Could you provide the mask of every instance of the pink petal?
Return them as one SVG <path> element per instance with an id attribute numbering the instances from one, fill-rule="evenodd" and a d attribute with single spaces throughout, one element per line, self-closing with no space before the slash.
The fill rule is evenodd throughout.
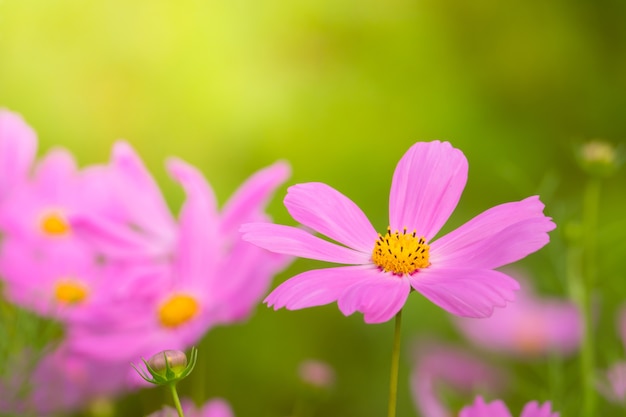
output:
<path id="1" fill-rule="evenodd" d="M 490 403 L 486 403 L 479 395 L 472 405 L 464 407 L 459 413 L 459 417 L 512 417 L 506 405 L 500 400 L 496 400 Z"/>
<path id="2" fill-rule="evenodd" d="M 282 283 L 268 295 L 264 302 L 276 310 L 284 307 L 290 310 L 295 310 L 309 307 L 325 305 L 337 301 L 346 290 L 366 279 L 372 269 L 372 266 L 349 266 L 344 267 L 310 270 L 295 276 Z"/>
<path id="3" fill-rule="evenodd" d="M 179 216 L 180 231 L 178 248 L 176 256 L 177 265 L 181 281 L 201 277 L 214 270 L 220 253 L 220 245 L 218 233 L 218 217 L 214 195 L 212 190 L 202 174 L 194 167 L 178 159 L 169 159 L 167 166 L 171 176 L 181 183 L 185 190 L 187 197 Z"/>
<path id="4" fill-rule="evenodd" d="M 230 234 L 236 232 L 241 223 L 245 222 L 254 221 L 256 216 L 264 209 L 272 195 L 276 190 L 290 175 L 290 168 L 288 163 L 284 162 L 278 162 L 270 166 L 257 172 L 244 182 L 230 198 L 223 207 L 222 212 L 222 222 L 221 229 L 223 233 Z"/>
<path id="5" fill-rule="evenodd" d="M 225 323 L 242 320 L 249 316 L 267 291 L 275 274 L 286 267 L 291 258 L 286 256 L 273 253 L 238 239 L 234 243 L 227 255 L 221 260 L 216 273 L 217 279 L 206 281 L 207 285 L 201 288 L 211 295 L 217 305 L 215 314 L 220 322 Z"/>
<path id="6" fill-rule="evenodd" d="M 144 356 L 149 356 L 157 352 L 153 350 L 153 343 L 160 338 L 159 330 L 155 326 L 148 322 L 142 326 L 138 325 L 134 328 L 108 327 L 94 331 L 90 329 L 85 332 L 81 330 L 75 331 L 72 327 L 65 343 L 72 347 L 71 349 L 83 355 L 99 360 L 114 362 L 129 361 L 133 358 Z M 170 342 L 171 349 L 184 349 L 177 338 L 173 338 Z"/>
<path id="7" fill-rule="evenodd" d="M 459 267 L 485 269 L 497 268 L 520 259 L 536 251 L 548 243 L 549 239 L 547 232 L 554 229 L 555 225 L 550 218 L 542 214 L 544 206 L 536 195 L 521 201 L 498 205 L 482 213 L 460 227 L 432 243 L 430 251 L 430 258 L 431 264 L 446 267 Z"/>
<path id="8" fill-rule="evenodd" d="M 198 413 L 198 417 L 235 417 L 230 406 L 225 400 L 221 399 L 212 399 L 206 403 L 202 408 L 201 412 Z"/>
<path id="9" fill-rule="evenodd" d="M 348 198 L 328 185 L 321 183 L 304 183 L 290 187 L 284 202 L 287 209 L 295 220 L 332 239 L 349 247 L 364 252 L 371 253 L 378 235 L 368 219 L 358 206 Z"/>
<path id="10" fill-rule="evenodd" d="M 312 259 L 345 264 L 370 264 L 370 254 L 356 251 L 318 238 L 299 228 L 268 223 L 248 223 L 242 225 L 240 229 L 243 234 L 242 239 L 272 252 Z"/>
<path id="11" fill-rule="evenodd" d="M 551 410 L 551 404 L 549 401 L 540 406 L 537 401 L 533 401 L 526 404 L 522 411 L 520 417 L 559 417 L 559 413 L 555 412 L 554 414 Z"/>
<path id="12" fill-rule="evenodd" d="M 5 109 L 0 109 L 0 198 L 3 198 L 8 190 L 26 179 L 31 166 L 34 160 L 37 148 L 37 138 L 35 133 L 18 114 L 9 111 Z"/>
<path id="13" fill-rule="evenodd" d="M 119 182 L 117 191 L 122 194 L 116 197 L 124 204 L 124 208 L 128 213 L 129 221 L 145 230 L 149 230 L 156 235 L 164 234 L 168 239 L 175 225 L 166 202 L 156 182 L 144 165 L 140 157 L 128 143 L 121 141 L 114 144 L 111 159 L 111 167 Z"/>
<path id="14" fill-rule="evenodd" d="M 117 260 L 136 258 L 146 259 L 165 256 L 171 253 L 170 242 L 155 238 L 144 231 L 135 229 L 126 224 L 89 213 L 70 214 L 69 219 L 73 232 L 93 245 L 97 250 L 101 251 L 108 257 L 119 259 Z"/>
<path id="15" fill-rule="evenodd" d="M 364 321 L 367 323 L 380 323 L 385 322 L 391 319 L 401 310 L 405 303 L 411 288 L 409 280 L 403 277 L 396 276 L 390 273 L 384 273 L 374 267 L 363 271 L 363 278 L 356 284 L 347 289 L 339 298 L 338 303 L 339 308 L 342 312 L 346 316 L 358 311 L 364 314 Z"/>
<path id="16" fill-rule="evenodd" d="M 492 270 L 480 270 L 457 268 L 438 269 L 434 268 L 425 268 L 410 277 L 411 286 L 435 304 L 451 313 L 465 317 L 487 317 L 492 314 L 494 307 L 504 307 L 507 301 L 514 301 L 514 291 L 520 288 L 516 280 L 501 272 Z"/>
<path id="17" fill-rule="evenodd" d="M 178 417 L 178 413 L 176 409 L 172 407 L 168 406 L 163 406 L 162 408 L 150 414 L 145 417 Z M 181 401 L 184 413 L 190 417 L 192 416 L 189 410 L 190 408 L 186 407 L 184 400 Z"/>
<path id="18" fill-rule="evenodd" d="M 56 148 L 47 153 L 39 162 L 35 171 L 35 179 L 38 192 L 45 196 L 51 196 L 56 197 L 60 195 L 66 195 L 69 188 L 75 186 L 77 175 L 77 168 L 73 157 L 68 150 L 60 148 Z"/>
<path id="19" fill-rule="evenodd" d="M 423 376 L 419 374 L 415 374 L 411 382 L 414 403 L 421 415 L 432 417 L 452 417 L 452 414 L 438 397 L 435 388 L 435 382 L 430 375 Z"/>
<path id="20" fill-rule="evenodd" d="M 410 231 L 415 230 L 428 241 L 436 234 L 447 220 L 455 208 L 467 181 L 468 164 L 466 158 L 460 150 L 454 148 L 447 142 L 419 142 L 412 146 L 400 160 L 393 175 L 389 204 L 390 224 L 391 228 L 401 230 L 405 227 Z"/>

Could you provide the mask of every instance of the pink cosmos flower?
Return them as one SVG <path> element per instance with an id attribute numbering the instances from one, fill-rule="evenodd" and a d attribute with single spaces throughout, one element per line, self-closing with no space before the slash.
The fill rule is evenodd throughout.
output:
<path id="1" fill-rule="evenodd" d="M 32 176 L 25 178 L 21 185 L 10 192 L 0 206 L 0 229 L 3 234 L 3 249 L 0 253 L 0 273 L 6 285 L 5 294 L 9 300 L 43 315 L 65 320 L 82 309 L 85 302 L 91 300 L 94 295 L 101 297 L 106 293 L 115 292 L 124 287 L 120 277 L 129 275 L 103 263 L 98 253 L 76 234 L 68 221 L 69 217 L 81 212 L 87 212 L 101 216 L 108 216 L 112 214 L 110 199 L 101 190 L 105 188 L 106 180 L 96 168 L 78 170 L 71 154 L 63 149 L 57 149 L 50 152 L 37 163 Z M 119 286 L 100 285 L 114 275 Z"/>
<path id="2" fill-rule="evenodd" d="M 132 293 L 116 298 L 114 310 L 105 302 L 90 308 L 91 320 L 75 323 L 68 333 L 69 342 L 77 351 L 107 360 L 134 360 L 167 349 L 183 350 L 195 343 L 213 326 L 246 319 L 267 289 L 274 274 L 286 266 L 290 258 L 270 253 L 242 240 L 237 230 L 242 221 L 267 221 L 263 208 L 274 190 L 286 179 L 290 169 L 282 162 L 255 173 L 219 211 L 211 187 L 197 169 L 180 160 L 170 159 L 168 169 L 172 177 L 181 184 L 186 194 L 186 200 L 181 210 L 176 230 L 154 233 L 139 225 L 143 218 L 136 222 L 116 224 L 109 219 L 85 216 L 72 218 L 72 225 L 112 262 L 130 263 L 152 261 L 163 268 L 154 272 L 159 284 L 153 297 L 139 300 Z M 128 146 L 116 148 L 118 161 L 122 158 L 128 179 L 124 183 L 132 187 L 146 182 L 145 171 L 140 160 Z M 166 218 L 162 213 L 152 218 L 163 227 L 169 222 L 157 222 Z M 144 197 L 139 200 L 147 201 L 156 197 Z M 143 188 L 136 188 L 136 194 L 140 194 Z M 112 169 L 121 165 L 115 162 Z M 173 236 L 173 246 L 169 236 Z"/>
<path id="3" fill-rule="evenodd" d="M 412 288 L 450 313 L 468 317 L 488 317 L 496 306 L 501 307 L 513 299 L 518 286 L 514 279 L 494 269 L 518 260 L 543 247 L 549 240 L 547 233 L 555 227 L 551 219 L 543 215 L 544 206 L 537 196 L 491 208 L 445 236 L 434 239 L 456 206 L 466 182 L 468 165 L 463 153 L 446 142 L 416 142 L 398 162 L 392 181 L 389 203 L 389 227 L 385 233 L 377 233 L 363 212 L 349 199 L 328 185 L 320 183 L 299 184 L 289 188 L 284 204 L 294 219 L 311 229 L 327 236 L 338 244 L 317 237 L 300 228 L 271 224 L 247 224 L 242 226 L 243 239 L 274 252 L 330 262 L 345 264 L 350 266 L 311 270 L 298 275 L 281 284 L 264 301 L 276 309 L 284 307 L 291 310 L 327 304 L 336 301 L 341 312 L 347 316 L 359 310 L 367 323 L 386 322 L 402 308 Z"/>
<path id="4" fill-rule="evenodd" d="M 261 270 L 268 264 L 278 263 L 284 268 L 289 257 L 272 255 L 241 240 L 238 228 L 243 221 L 268 221 L 264 209 L 277 187 L 281 185 L 289 175 L 290 169 L 286 163 L 279 162 L 258 172 L 248 179 L 219 210 L 212 188 L 197 169 L 176 158 L 171 158 L 168 162 L 169 174 L 185 188 L 188 200 L 181 211 L 178 223 L 172 216 L 156 183 L 135 151 L 126 142 L 118 142 L 114 146 L 108 172 L 108 183 L 114 184 L 111 198 L 116 204 L 116 216 L 104 216 L 84 211 L 71 217 L 70 222 L 80 236 L 88 241 L 103 255 L 111 261 L 126 261 L 171 262 L 172 258 L 183 257 L 188 245 L 213 246 L 217 249 L 211 253 L 208 249 L 195 251 L 193 256 L 205 262 L 222 262 L 231 256 L 235 259 L 260 256 L 258 265 Z M 257 294 L 267 288 L 267 283 L 257 290 L 259 279 L 249 282 L 241 282 L 237 280 L 224 280 L 218 284 L 221 291 L 237 292 L 238 299 L 247 298 L 241 292 Z M 250 263 L 225 262 L 236 271 Z M 245 284 L 245 288 L 233 288 L 234 283 Z"/>
<path id="5" fill-rule="evenodd" d="M 464 407 L 459 413 L 459 417 L 512 417 L 512 415 L 505 404 L 500 400 L 496 400 L 490 403 L 485 403 L 482 397 L 478 396 L 472 405 Z M 520 417 L 559 417 L 559 413 L 551 411 L 551 403 L 547 402 L 542 405 L 535 401 L 526 404 L 521 412 Z"/>
<path id="6" fill-rule="evenodd" d="M 72 155 L 65 149 L 58 148 L 52 150 L 37 162 L 32 176 L 10 195 L 10 201 L 0 207 L 0 226 L 7 235 L 23 240 L 35 249 L 45 250 L 46 245 L 58 245 L 77 238 L 69 222 L 69 218 L 80 213 L 89 213 L 94 216 L 109 217 L 116 213 L 112 203 L 111 195 L 103 192 L 106 187 L 111 188 L 101 170 L 94 168 L 79 170 Z"/>
<path id="7" fill-rule="evenodd" d="M 478 358 L 464 351 L 438 343 L 429 342 L 420 346 L 416 351 L 417 363 L 411 375 L 411 385 L 414 402 L 421 415 L 429 417 L 451 417 L 452 413 L 441 401 L 438 394 L 441 388 L 451 388 L 457 391 L 470 394 L 479 390 L 488 390 L 493 394 L 504 385 L 505 379 L 498 370 L 484 363 Z"/>
<path id="8" fill-rule="evenodd" d="M 228 403 L 221 399 L 213 399 L 207 402 L 199 409 L 193 404 L 193 402 L 187 399 L 183 399 L 181 402 L 182 409 L 186 417 L 235 417 Z M 162 409 L 151 414 L 147 417 L 177 417 L 178 415 L 177 411 L 173 408 L 165 405 Z"/>
<path id="9" fill-rule="evenodd" d="M 529 284 L 525 282 L 513 303 L 509 304 L 506 309 L 495 311 L 491 317 L 482 320 L 459 318 L 455 320 L 457 326 L 467 338 L 482 348 L 493 351 L 499 351 L 524 356 L 536 356 L 550 353 L 571 354 L 579 347 L 582 335 L 582 324 L 580 314 L 575 304 L 569 301 L 553 297 L 540 297 L 534 294 Z"/>

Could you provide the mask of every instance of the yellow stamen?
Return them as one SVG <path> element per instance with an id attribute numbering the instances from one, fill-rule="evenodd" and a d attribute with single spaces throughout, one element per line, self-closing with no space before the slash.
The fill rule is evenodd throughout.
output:
<path id="1" fill-rule="evenodd" d="M 60 213 L 52 212 L 48 213 L 41 218 L 40 225 L 41 229 L 45 234 L 55 236 L 67 235 L 70 231 L 70 226 Z"/>
<path id="2" fill-rule="evenodd" d="M 88 296 L 88 288 L 84 284 L 79 281 L 68 279 L 57 282 L 55 286 L 55 295 L 56 299 L 60 304 L 69 305 L 75 305 L 83 301 Z"/>
<path id="3" fill-rule="evenodd" d="M 177 294 L 168 299 L 168 300 L 160 306 L 158 313 L 160 321 L 163 326 L 173 328 L 177 327 L 192 319 L 197 313 L 199 309 L 199 306 L 195 298 L 189 295 L 181 294 Z"/>
<path id="4" fill-rule="evenodd" d="M 384 236 L 380 234 L 372 253 L 372 261 L 384 271 L 391 272 L 396 275 L 412 274 L 421 268 L 425 268 L 429 266 L 429 247 L 423 237 L 416 237 L 416 232 L 408 233 L 405 227 L 401 233 L 397 229 L 393 234 L 388 227 L 387 232 Z"/>

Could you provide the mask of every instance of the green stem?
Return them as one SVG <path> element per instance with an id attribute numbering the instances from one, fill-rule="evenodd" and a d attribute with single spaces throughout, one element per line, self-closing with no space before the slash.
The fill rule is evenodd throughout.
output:
<path id="1" fill-rule="evenodd" d="M 596 273 L 596 233 L 598 226 L 600 195 L 600 180 L 592 177 L 588 182 L 585 188 L 583 204 L 583 228 L 584 234 L 583 238 L 584 260 L 584 267 L 585 283 L 587 290 L 592 290 L 595 285 Z"/>
<path id="2" fill-rule="evenodd" d="M 401 317 L 402 309 L 396 314 L 395 318 L 394 337 L 393 342 L 391 366 L 389 398 L 388 413 L 388 417 L 395 417 L 396 415 L 397 392 L 398 388 L 398 381 L 399 363 L 400 353 Z"/>
<path id="3" fill-rule="evenodd" d="M 170 389 L 173 399 L 175 407 L 178 413 L 178 417 L 184 417 L 183 411 L 181 405 L 177 391 L 176 387 L 176 383 L 170 383 L 169 385 Z"/>
<path id="4" fill-rule="evenodd" d="M 600 192 L 600 179 L 590 178 L 585 188 L 583 198 L 583 233 L 581 245 L 582 249 L 582 283 L 578 301 L 583 319 L 583 338 L 581 350 L 581 367 L 583 387 L 583 416 L 594 417 L 597 400 L 596 391 L 594 385 L 595 363 L 595 355 L 594 338 L 592 326 L 592 299 L 591 295 L 595 286 L 596 276 L 596 235 L 598 219 Z"/>

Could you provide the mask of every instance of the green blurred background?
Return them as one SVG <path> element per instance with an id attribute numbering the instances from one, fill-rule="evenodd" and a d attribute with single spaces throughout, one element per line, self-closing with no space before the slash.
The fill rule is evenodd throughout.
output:
<path id="1" fill-rule="evenodd" d="M 160 183 L 175 211 L 183 196 L 163 170 L 164 157 L 178 155 L 204 170 L 222 202 L 251 172 L 280 158 L 290 161 L 294 170 L 291 182 L 326 181 L 358 202 L 379 230 L 387 227 L 387 199 L 392 170 L 403 152 L 417 140 L 445 139 L 464 151 L 470 162 L 469 185 L 446 231 L 493 205 L 539 193 L 559 226 L 550 246 L 522 262 L 535 278 L 535 285 L 543 292 L 565 295 L 563 227 L 580 217 L 580 191 L 586 179 L 572 156 L 576 143 L 599 137 L 617 144 L 626 138 L 626 2 L 622 0 L 557 0 L 465 1 L 441 0 L 234 1 L 164 0 L 0 0 L 0 105 L 22 114 L 39 133 L 41 153 L 56 145 L 69 147 L 83 164 L 106 161 L 112 142 L 123 137 L 136 147 Z M 392 324 L 365 325 L 359 315 L 344 318 L 334 305 L 294 312 L 272 311 L 262 306 L 246 324 L 212 330 L 200 348 L 200 371 L 182 390 L 199 401 L 221 395 L 231 402 L 237 416 L 288 416 L 300 393 L 296 369 L 301 360 L 312 357 L 327 361 L 338 371 L 337 384 L 317 415 L 356 416 L 381 415 L 386 408 Z M 605 182 L 600 219 L 600 282 L 598 286 L 599 365 L 605 366 L 624 355 L 614 330 L 614 310 L 626 296 L 624 283 L 625 178 L 624 171 Z M 404 348 L 398 416 L 416 416 L 409 394 L 410 346 L 416 337 L 428 335 L 459 341 L 445 313 L 413 293 L 404 320 Z M 127 397 L 118 407 L 118 415 L 141 415 L 158 407 L 164 391 Z M 531 376 L 517 375 L 535 382 L 535 391 L 511 393 L 513 408 L 530 399 L 549 400 L 550 389 L 540 377 L 546 364 L 533 362 Z M 578 410 L 566 400 L 577 388 L 574 382 L 552 395 L 558 410 Z M 292 224 L 281 203 L 283 188 L 269 209 L 278 222 Z M 298 261 L 274 283 L 318 263 Z M 577 378 L 575 362 L 562 365 L 566 378 Z"/>

